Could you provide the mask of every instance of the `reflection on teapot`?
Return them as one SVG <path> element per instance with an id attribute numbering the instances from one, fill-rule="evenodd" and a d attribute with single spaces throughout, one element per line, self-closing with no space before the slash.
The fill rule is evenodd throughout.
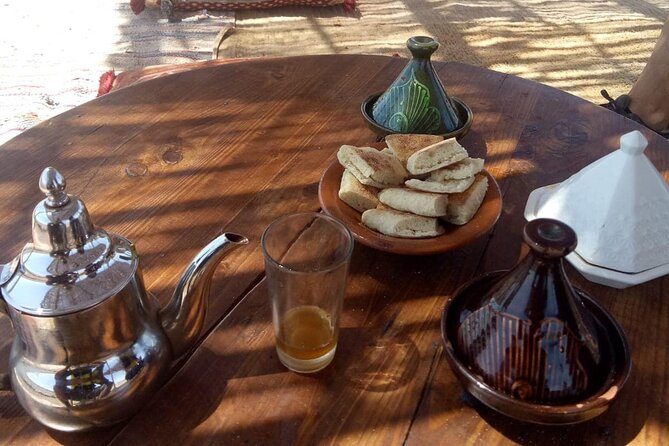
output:
<path id="1" fill-rule="evenodd" d="M 188 351 L 199 335 L 204 324 L 211 279 L 216 268 L 229 248 L 249 243 L 245 237 L 230 233 L 222 234 L 198 253 L 182 276 L 170 302 L 163 308 L 146 292 L 134 246 L 126 239 L 93 226 L 83 201 L 65 192 L 65 180 L 57 170 L 47 167 L 40 177 L 40 188 L 47 196 L 33 211 L 32 240 L 10 264 L 0 265 L 0 310 L 9 316 L 16 334 L 11 351 L 9 376 L 2 376 L 0 388 L 11 386 L 23 408 L 38 421 L 56 430 L 77 431 L 119 422 L 130 417 L 167 378 L 171 363 Z"/>

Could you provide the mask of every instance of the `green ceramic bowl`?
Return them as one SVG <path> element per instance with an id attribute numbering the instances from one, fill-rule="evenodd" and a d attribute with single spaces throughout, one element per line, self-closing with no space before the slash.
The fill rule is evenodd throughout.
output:
<path id="1" fill-rule="evenodd" d="M 471 109 L 462 101 L 456 97 L 450 96 L 453 103 L 459 116 L 464 123 L 461 127 L 454 131 L 440 135 L 446 139 L 454 137 L 458 139 L 462 138 L 468 133 L 473 121 L 473 114 Z M 377 123 L 372 116 L 372 107 L 381 94 L 377 93 L 366 98 L 361 105 L 362 114 L 370 129 L 376 133 L 380 137 L 384 137 L 390 134 L 395 134 L 400 133 Z"/>

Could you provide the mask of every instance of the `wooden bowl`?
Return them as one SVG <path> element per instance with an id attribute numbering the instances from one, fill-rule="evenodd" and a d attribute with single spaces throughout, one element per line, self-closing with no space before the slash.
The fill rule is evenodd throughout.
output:
<path id="1" fill-rule="evenodd" d="M 440 134 L 444 139 L 453 138 L 459 139 L 463 137 L 468 133 L 473 121 L 473 113 L 469 106 L 456 97 L 451 96 L 450 98 L 461 120 L 464 124 L 459 128 L 451 132 Z M 377 93 L 366 98 L 361 105 L 361 112 L 369 128 L 380 137 L 384 137 L 390 134 L 402 133 L 381 125 L 374 120 L 372 113 L 372 109 L 374 104 L 381 94 Z"/>
<path id="2" fill-rule="evenodd" d="M 594 299 L 581 290 L 575 288 L 585 308 L 590 314 L 596 326 L 602 355 L 608 359 L 605 369 L 608 374 L 600 388 L 578 401 L 561 404 L 541 404 L 519 400 L 490 386 L 478 375 L 472 372 L 464 354 L 459 351 L 457 339 L 459 326 L 463 316 L 478 307 L 478 303 L 506 271 L 496 271 L 478 277 L 462 285 L 454 294 L 443 310 L 441 324 L 442 337 L 445 347 L 445 355 L 452 370 L 466 390 L 475 398 L 492 409 L 516 420 L 547 425 L 562 425 L 579 423 L 593 418 L 603 413 L 620 393 L 631 372 L 631 359 L 629 347 L 622 328 L 610 313 Z"/>
<path id="3" fill-rule="evenodd" d="M 324 211 L 329 215 L 342 221 L 349 229 L 357 241 L 367 246 L 383 251 L 400 254 L 411 255 L 424 255 L 441 253 L 460 248 L 472 242 L 488 232 L 493 227 L 500 215 L 502 207 L 502 201 L 499 187 L 494 178 L 486 170 L 482 171 L 488 178 L 488 189 L 481 206 L 471 221 L 464 225 L 460 226 L 442 223 L 446 230 L 444 234 L 436 237 L 417 239 L 398 238 L 387 236 L 369 229 L 361 223 L 361 213 L 349 206 L 338 198 L 338 193 L 344 169 L 337 160 L 328 166 L 321 179 L 319 186 L 319 200 Z"/>

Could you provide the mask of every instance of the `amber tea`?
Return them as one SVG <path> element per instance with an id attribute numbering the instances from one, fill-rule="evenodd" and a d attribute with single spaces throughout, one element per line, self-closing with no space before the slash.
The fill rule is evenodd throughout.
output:
<path id="1" fill-rule="evenodd" d="M 287 311 L 280 322 L 280 327 L 277 334 L 277 347 L 283 354 L 299 360 L 311 360 L 319 358 L 327 354 L 336 347 L 336 334 L 330 316 L 322 309 L 316 306 L 300 306 Z"/>

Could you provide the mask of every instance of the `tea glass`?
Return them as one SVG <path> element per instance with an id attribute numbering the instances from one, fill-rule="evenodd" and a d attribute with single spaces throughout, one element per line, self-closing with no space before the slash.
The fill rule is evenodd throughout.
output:
<path id="1" fill-rule="evenodd" d="M 272 312 L 277 354 L 280 360 L 288 369 L 301 373 L 312 373 L 322 370 L 333 360 L 338 340 L 340 314 L 342 309 L 350 260 L 354 243 L 350 231 L 339 221 L 323 214 L 309 212 L 283 216 L 269 225 L 262 235 L 261 244 L 264 255 L 267 285 L 272 304 Z"/>

